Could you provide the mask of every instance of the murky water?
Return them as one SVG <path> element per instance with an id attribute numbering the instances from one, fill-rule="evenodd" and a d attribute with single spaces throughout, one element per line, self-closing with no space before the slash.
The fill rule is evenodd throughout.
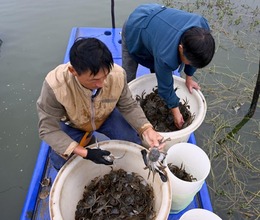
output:
<path id="1" fill-rule="evenodd" d="M 39 95 L 42 83 L 45 76 L 50 70 L 62 62 L 70 33 L 72 27 L 77 26 L 102 27 L 111 27 L 110 6 L 110 1 L 100 0 L 96 1 L 88 0 L 75 0 L 77 1 L 59 0 L 54 1 L 48 0 L 37 1 L 27 0 L 0 0 L 0 38 L 3 42 L 0 49 L 0 71 L 1 75 L 0 84 L 0 120 L 1 124 L 0 137 L 0 172 L 1 178 L 0 187 L 1 219 L 18 219 L 20 215 L 27 192 L 38 153 L 40 141 L 38 137 L 37 126 L 37 117 L 35 103 Z M 125 19 L 134 8 L 140 4 L 151 2 L 138 0 L 134 1 L 122 1 L 115 1 L 116 27 L 121 27 Z M 244 65 L 234 60 L 234 65 L 238 71 Z M 255 74 L 257 70 L 257 65 L 252 65 L 252 71 L 246 71 Z M 220 55 L 215 59 L 223 59 L 227 60 Z M 259 110 L 255 116 L 259 118 Z M 259 60 L 259 50 L 256 54 Z"/>
<path id="2" fill-rule="evenodd" d="M 72 27 L 77 26 L 104 27 L 111 27 L 110 6 L 110 1 L 100 0 L 96 1 L 88 0 L 65 1 L 58 0 L 54 1 L 50 0 L 35 1 L 29 0 L 0 0 L 0 38 L 3 42 L 0 53 L 0 71 L 1 75 L 0 98 L 0 120 L 1 124 L 0 139 L 0 172 L 1 178 L 0 187 L 1 219 L 18 219 L 20 215 L 38 153 L 40 141 L 38 137 L 37 126 L 37 117 L 35 103 L 39 95 L 42 83 L 45 76 L 51 69 L 62 62 L 70 33 Z M 148 3 L 149 1 L 137 0 L 139 1 L 115 1 L 116 27 L 121 27 L 124 21 L 131 11 L 138 5 L 142 3 Z"/>

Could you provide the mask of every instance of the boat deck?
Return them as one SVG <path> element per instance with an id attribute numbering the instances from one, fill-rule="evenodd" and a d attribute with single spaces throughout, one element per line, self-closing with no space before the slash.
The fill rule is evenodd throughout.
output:
<path id="1" fill-rule="evenodd" d="M 27 220 L 31 219 L 40 220 L 50 220 L 49 207 L 49 194 L 52 183 L 48 186 L 42 186 L 41 183 L 44 178 L 51 179 L 51 183 L 53 182 L 58 172 L 50 165 L 49 160 L 49 151 L 50 147 L 42 140 L 34 171 L 28 191 L 27 195 L 22 212 L 20 220 Z M 64 63 L 69 62 L 69 51 L 76 38 L 83 37 L 93 37 L 97 38 L 101 40 L 108 46 L 111 51 L 113 56 L 114 62 L 120 65 L 122 64 L 121 47 L 121 34 L 120 36 L 121 28 L 98 28 L 80 27 L 76 27 L 72 29 L 64 59 Z M 206 182 L 205 182 L 202 187 L 193 200 L 186 209 L 177 214 L 169 214 L 168 220 L 177 220 L 187 211 L 194 208 L 202 208 L 213 212 L 209 193 Z M 149 70 L 139 65 L 138 70 L 137 77 L 149 73 Z M 188 141 L 189 143 L 196 144 L 196 140 L 194 134 L 192 133 Z"/>

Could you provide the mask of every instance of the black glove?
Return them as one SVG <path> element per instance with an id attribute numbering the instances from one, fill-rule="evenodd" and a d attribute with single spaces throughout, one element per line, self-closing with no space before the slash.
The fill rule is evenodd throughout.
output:
<path id="1" fill-rule="evenodd" d="M 94 149 L 86 148 L 88 151 L 87 156 L 83 158 L 86 159 L 93 161 L 94 163 L 108 165 L 112 165 L 113 163 L 114 162 L 110 162 L 106 160 L 105 160 L 103 156 L 107 156 L 110 155 L 110 152 L 105 150 L 98 149 Z"/>

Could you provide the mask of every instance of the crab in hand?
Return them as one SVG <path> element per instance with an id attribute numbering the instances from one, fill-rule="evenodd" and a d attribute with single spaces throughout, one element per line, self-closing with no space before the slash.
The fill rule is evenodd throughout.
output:
<path id="1" fill-rule="evenodd" d="M 167 174 L 165 170 L 166 166 L 163 165 L 163 160 L 165 159 L 166 153 L 164 152 L 159 151 L 157 145 L 150 150 L 150 151 L 143 149 L 141 152 L 145 166 L 144 170 L 145 169 L 149 169 L 148 178 L 149 179 L 151 171 L 153 175 L 153 180 L 154 182 L 154 177 L 156 173 L 157 172 L 160 176 L 160 177 L 163 182 L 167 182 L 168 179 Z M 159 144 L 161 144 L 172 139 L 169 138 L 164 140 L 162 139 Z"/>

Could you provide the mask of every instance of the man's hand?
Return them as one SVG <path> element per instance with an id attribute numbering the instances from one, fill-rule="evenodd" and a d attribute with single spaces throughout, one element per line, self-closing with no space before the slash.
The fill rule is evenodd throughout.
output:
<path id="1" fill-rule="evenodd" d="M 87 155 L 84 157 L 82 158 L 87 159 L 93 161 L 94 163 L 108 165 L 112 165 L 113 163 L 114 162 L 110 162 L 104 159 L 104 156 L 106 156 L 110 155 L 110 152 L 105 150 L 98 149 L 94 149 L 86 148 L 87 150 Z"/>
<path id="2" fill-rule="evenodd" d="M 201 89 L 198 83 L 194 81 L 193 81 L 192 77 L 187 75 L 186 78 L 186 83 L 185 81 L 186 86 L 191 94 L 192 94 L 192 90 L 194 89 L 199 90 Z"/>
<path id="3" fill-rule="evenodd" d="M 174 121 L 175 126 L 179 129 L 181 129 L 184 123 L 184 120 L 182 114 L 180 112 L 179 107 L 176 107 L 171 109 L 173 115 Z"/>
<path id="4" fill-rule="evenodd" d="M 165 144 L 166 143 L 160 144 L 160 140 L 164 139 L 163 138 L 162 136 L 151 127 L 149 127 L 149 128 L 145 130 L 142 134 L 143 137 L 149 145 L 151 147 L 158 146 L 159 151 L 160 150 L 164 148 Z"/>

